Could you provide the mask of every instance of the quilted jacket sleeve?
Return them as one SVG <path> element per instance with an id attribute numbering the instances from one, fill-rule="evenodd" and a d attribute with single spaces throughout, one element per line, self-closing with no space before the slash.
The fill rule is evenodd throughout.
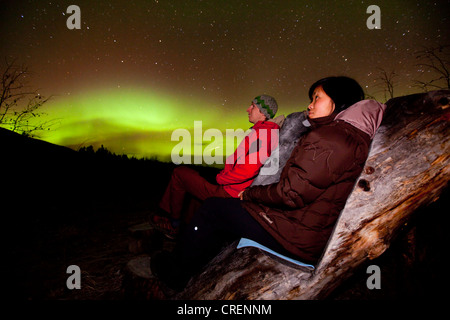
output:
<path id="1" fill-rule="evenodd" d="M 282 173 L 279 182 L 265 186 L 256 186 L 247 189 L 244 194 L 244 200 L 252 200 L 266 205 L 278 207 L 300 208 L 312 202 L 340 176 L 352 162 L 351 141 L 348 141 L 340 135 L 327 129 L 323 130 L 318 129 L 305 136 L 295 148 Z"/>

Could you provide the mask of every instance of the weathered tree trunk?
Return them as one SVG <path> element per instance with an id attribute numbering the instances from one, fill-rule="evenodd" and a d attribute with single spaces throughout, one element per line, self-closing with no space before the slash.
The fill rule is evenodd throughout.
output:
<path id="1" fill-rule="evenodd" d="M 322 257 L 314 270 L 296 268 L 271 257 L 258 249 L 251 247 L 236 249 L 236 243 L 227 247 L 213 260 L 207 265 L 202 273 L 190 281 L 187 288 L 174 298 L 179 299 L 317 299 L 324 298 L 352 274 L 355 269 L 368 259 L 374 259 L 386 250 L 399 229 L 416 209 L 437 200 L 448 183 L 450 175 L 450 151 L 449 132 L 450 110 L 449 106 L 450 92 L 443 90 L 391 99 L 387 103 L 387 109 L 382 123 L 372 143 L 372 147 L 364 171 L 357 182 L 337 223 Z"/>

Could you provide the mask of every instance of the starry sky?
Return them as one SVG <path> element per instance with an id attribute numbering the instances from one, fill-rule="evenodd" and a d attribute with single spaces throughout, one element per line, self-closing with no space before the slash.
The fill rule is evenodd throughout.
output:
<path id="1" fill-rule="evenodd" d="M 416 52 L 422 48 L 449 44 L 449 0 L 316 1 L 290 0 L 264 1 L 150 0 L 94 1 L 90 0 L 50 1 L 0 0 L 0 57 L 3 69 L 7 60 L 26 66 L 34 73 L 29 82 L 42 96 L 53 96 L 42 108 L 47 118 L 56 120 L 51 130 L 40 135 L 43 140 L 77 149 L 83 146 L 103 146 L 116 153 L 139 157 L 154 157 L 169 161 L 171 151 L 178 141 L 171 141 L 172 131 L 183 128 L 193 133 L 194 121 L 202 121 L 202 129 L 215 128 L 224 133 L 226 129 L 246 130 L 251 126 L 245 111 L 253 98 L 261 94 L 270 94 L 277 99 L 279 106 L 278 115 L 304 110 L 310 101 L 306 95 L 311 84 L 321 78 L 333 75 L 347 75 L 357 80 L 368 95 L 382 102 L 386 99 L 380 71 L 395 72 L 394 85 L 395 96 L 421 92 L 414 84 L 414 80 L 426 80 L 435 75 L 417 64 Z M 381 29 L 368 29 L 366 22 L 372 14 L 366 12 L 369 4 L 380 7 Z M 66 23 L 73 14 L 66 9 L 75 3 L 80 9 L 80 29 L 68 29 Z M 204 146 L 210 142 L 196 141 Z"/>

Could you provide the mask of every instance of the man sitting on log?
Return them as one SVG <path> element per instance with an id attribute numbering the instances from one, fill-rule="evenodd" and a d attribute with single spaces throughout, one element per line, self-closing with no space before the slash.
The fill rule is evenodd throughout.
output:
<path id="1" fill-rule="evenodd" d="M 368 155 L 371 141 L 381 122 L 385 106 L 373 100 L 364 100 L 364 93 L 361 87 L 355 80 L 345 77 L 330 77 L 319 80 L 310 87 L 309 94 L 312 103 L 308 106 L 308 118 L 312 129 L 300 139 L 282 170 L 279 181 L 268 185 L 251 186 L 240 193 L 239 198 L 210 198 L 205 201 L 181 236 L 179 243 L 173 252 L 161 252 L 151 258 L 151 272 L 172 289 L 182 290 L 193 275 L 201 270 L 210 259 L 217 255 L 225 243 L 244 237 L 255 241 L 277 252 L 311 264 L 317 263 L 330 236 L 336 221 L 363 168 Z"/>
<path id="2" fill-rule="evenodd" d="M 216 175 L 216 183 L 212 183 L 203 177 L 195 170 L 189 167 L 183 166 L 176 167 L 173 171 L 170 181 L 159 204 L 159 211 L 150 217 L 150 224 L 168 237 L 174 239 L 179 232 L 182 222 L 189 222 L 190 214 L 182 212 L 187 195 L 191 195 L 199 202 L 211 197 L 232 198 L 237 198 L 239 193 L 247 187 L 251 185 L 254 179 L 258 174 L 261 166 L 277 145 L 278 132 L 280 125 L 284 119 L 284 115 L 274 118 L 279 106 L 274 98 L 267 95 L 261 95 L 253 99 L 247 110 L 249 122 L 254 124 L 250 132 L 243 140 L 233 154 L 228 157 L 224 169 Z"/>

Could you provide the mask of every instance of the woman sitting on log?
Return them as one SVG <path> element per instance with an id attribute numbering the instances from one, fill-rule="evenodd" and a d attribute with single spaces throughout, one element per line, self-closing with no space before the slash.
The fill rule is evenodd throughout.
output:
<path id="1" fill-rule="evenodd" d="M 311 264 L 317 263 L 327 243 L 339 214 L 343 208 L 356 180 L 361 173 L 369 151 L 371 140 L 381 122 L 385 106 L 373 100 L 364 100 L 364 93 L 361 87 L 355 80 L 345 77 L 330 77 L 319 80 L 310 87 L 309 94 L 312 103 L 308 106 L 308 119 L 311 125 L 311 130 L 301 138 L 284 167 L 278 182 L 267 185 L 250 187 L 241 192 L 240 198 L 208 198 L 195 214 L 191 222 L 183 233 L 177 246 L 173 252 L 161 252 L 151 258 L 151 272 L 172 289 L 179 290 L 184 288 L 191 276 L 200 271 L 210 259 L 219 253 L 225 243 L 244 237 L 255 241 L 277 252 Z"/>

